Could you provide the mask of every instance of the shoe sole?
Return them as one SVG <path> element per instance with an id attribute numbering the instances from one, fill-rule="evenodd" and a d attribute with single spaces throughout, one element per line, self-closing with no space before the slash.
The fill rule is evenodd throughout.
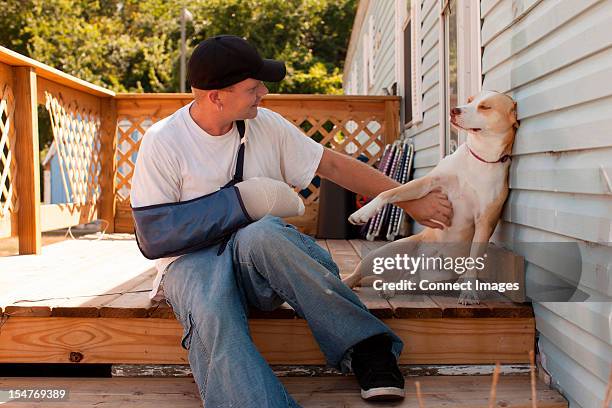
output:
<path id="1" fill-rule="evenodd" d="M 404 389 L 396 387 L 379 387 L 366 390 L 361 390 L 361 396 L 364 400 L 373 401 L 391 401 L 403 399 L 405 397 L 405 393 Z"/>

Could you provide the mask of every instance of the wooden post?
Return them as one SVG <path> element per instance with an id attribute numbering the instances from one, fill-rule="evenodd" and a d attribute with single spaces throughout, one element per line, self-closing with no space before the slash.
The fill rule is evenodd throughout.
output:
<path id="1" fill-rule="evenodd" d="M 112 98 L 103 98 L 100 100 L 101 122 L 101 172 L 100 179 L 101 193 L 98 210 L 99 219 L 109 222 L 106 231 L 110 233 L 115 231 L 116 195 L 116 162 L 115 158 L 117 143 L 116 131 L 117 121 L 116 101 Z"/>
<path id="2" fill-rule="evenodd" d="M 14 79 L 16 147 L 17 175 L 16 179 L 18 198 L 18 208 L 17 215 L 18 220 L 19 254 L 41 254 L 40 197 L 39 154 L 37 102 L 37 81 L 35 72 L 32 67 L 13 67 Z"/>
<path id="3" fill-rule="evenodd" d="M 399 138 L 399 101 L 389 100 L 391 101 L 385 101 L 385 118 L 384 143 L 388 145 Z"/>

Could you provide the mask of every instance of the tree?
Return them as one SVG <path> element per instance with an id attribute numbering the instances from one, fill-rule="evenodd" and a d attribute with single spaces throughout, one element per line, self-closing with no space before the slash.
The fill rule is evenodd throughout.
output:
<path id="1" fill-rule="evenodd" d="M 270 92 L 297 93 L 341 93 L 341 76 L 357 0 L 197 0 L 188 2 L 175 0 L 7 0 L 0 16 L 0 44 L 90 82 L 121 92 L 176 92 L 179 88 L 178 68 L 180 41 L 179 13 L 182 6 L 187 5 L 196 19 L 188 27 L 188 50 L 192 49 L 202 40 L 211 36 L 230 33 L 241 36 L 254 43 L 264 58 L 280 59 L 286 61 L 289 75 L 284 82 L 269 84 Z"/>

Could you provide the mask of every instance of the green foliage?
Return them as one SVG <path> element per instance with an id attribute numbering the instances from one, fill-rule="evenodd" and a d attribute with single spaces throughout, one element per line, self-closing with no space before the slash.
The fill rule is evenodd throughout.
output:
<path id="1" fill-rule="evenodd" d="M 279 84 L 268 84 L 271 92 L 332 94 L 341 92 L 341 74 L 356 6 L 356 0 L 193 0 L 189 2 L 174 0 L 6 0 L 0 18 L 0 44 L 90 82 L 121 92 L 175 92 L 179 90 L 180 8 L 187 5 L 195 20 L 187 25 L 188 52 L 203 39 L 220 34 L 233 34 L 241 36 L 255 44 L 262 56 L 287 61 L 288 77 Z"/>
<path id="2" fill-rule="evenodd" d="M 305 71 L 301 71 L 290 68 L 287 76 L 285 80 L 279 83 L 275 83 L 267 84 L 271 92 L 282 93 L 328 94 L 342 94 L 342 74 L 338 68 L 334 68 L 332 72 L 328 73 L 326 66 L 322 62 L 317 62 Z"/>

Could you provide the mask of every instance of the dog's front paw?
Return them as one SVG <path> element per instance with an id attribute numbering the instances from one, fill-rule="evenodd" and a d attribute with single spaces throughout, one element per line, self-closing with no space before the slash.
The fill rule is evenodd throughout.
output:
<path id="1" fill-rule="evenodd" d="M 362 225 L 368 222 L 369 219 L 376 215 L 376 213 L 380 210 L 381 206 L 379 205 L 380 201 L 377 197 L 375 199 L 358 210 L 349 216 L 349 222 L 354 225 Z"/>
<path id="2" fill-rule="evenodd" d="M 362 208 L 355 212 L 349 216 L 349 222 L 354 225 L 363 225 L 367 223 L 368 221 L 372 216 L 371 214 L 370 216 L 370 211 L 367 211 L 366 207 L 362 207 Z"/>

